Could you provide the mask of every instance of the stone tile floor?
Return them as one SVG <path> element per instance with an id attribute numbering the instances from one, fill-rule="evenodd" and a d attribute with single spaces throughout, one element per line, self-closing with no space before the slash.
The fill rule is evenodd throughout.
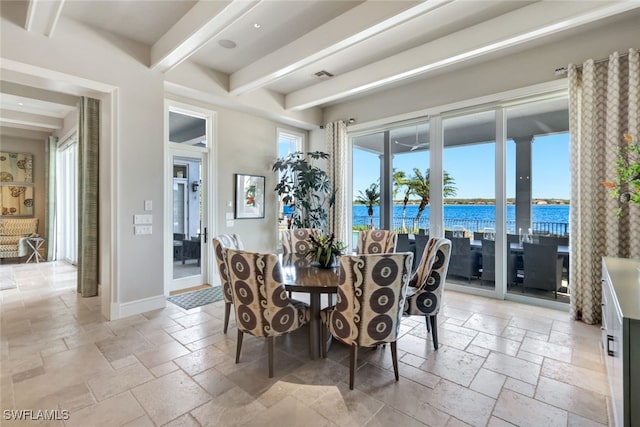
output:
<path id="1" fill-rule="evenodd" d="M 348 389 L 348 348 L 334 342 L 326 360 L 309 360 L 306 328 L 277 340 L 275 378 L 268 379 L 265 341 L 245 335 L 240 364 L 235 364 L 236 329 L 232 318 L 228 335 L 222 334 L 223 301 L 187 311 L 168 303 L 167 308 L 110 322 L 101 318 L 99 298 L 79 298 L 75 291 L 75 269 L 63 263 L 17 264 L 0 265 L 0 280 L 15 280 L 18 288 L 1 291 L 1 370 L 0 393 L 3 416 L 1 425 L 108 426 L 371 426 L 608 426 L 609 398 L 598 327 L 571 321 L 567 313 L 505 301 L 500 301 L 447 291 L 439 320 L 440 350 L 434 351 L 422 317 L 404 318 L 398 343 L 400 382 L 394 382 L 389 347 L 360 351 L 354 391 Z M 13 422 L 6 419 L 4 409 L 69 410 L 68 421 Z"/>

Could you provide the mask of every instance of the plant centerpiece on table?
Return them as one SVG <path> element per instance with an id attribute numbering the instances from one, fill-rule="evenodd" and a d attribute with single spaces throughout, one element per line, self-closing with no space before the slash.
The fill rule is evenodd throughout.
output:
<path id="1" fill-rule="evenodd" d="M 343 254 L 343 252 L 346 248 L 346 245 L 342 242 L 336 239 L 333 233 L 329 235 L 325 234 L 319 234 L 315 236 L 311 235 L 309 239 L 310 247 L 306 255 L 310 260 L 316 262 L 320 267 L 327 268 L 335 266 L 337 262 L 337 257 Z"/>
<path id="2" fill-rule="evenodd" d="M 640 206 L 640 143 L 634 142 L 632 136 L 625 133 L 624 138 L 626 145 L 618 148 L 618 157 L 616 165 L 616 176 L 615 181 L 604 181 L 605 187 L 609 188 L 611 196 L 616 198 L 623 203 L 634 203 Z M 621 216 L 621 208 L 619 208 L 617 213 Z"/>
<path id="3" fill-rule="evenodd" d="M 327 172 L 316 165 L 317 161 L 328 159 L 329 154 L 319 151 L 305 153 L 299 152 L 294 152 L 283 158 L 278 158 L 271 169 L 280 174 L 278 183 L 274 189 L 281 198 L 282 203 L 292 208 L 290 228 L 307 228 L 326 229 L 328 217 L 327 211 L 335 202 L 335 190 L 331 185 Z"/>

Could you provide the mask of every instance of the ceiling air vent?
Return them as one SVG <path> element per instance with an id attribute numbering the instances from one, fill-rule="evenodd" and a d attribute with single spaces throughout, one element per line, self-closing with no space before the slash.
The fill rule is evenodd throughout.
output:
<path id="1" fill-rule="evenodd" d="M 320 79 L 326 79 L 330 78 L 334 76 L 334 74 L 324 70 L 322 70 L 313 74 Z"/>

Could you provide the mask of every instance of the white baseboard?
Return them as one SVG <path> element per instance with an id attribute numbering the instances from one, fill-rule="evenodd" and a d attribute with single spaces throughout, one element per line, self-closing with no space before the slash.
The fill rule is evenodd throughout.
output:
<path id="1" fill-rule="evenodd" d="M 124 303 L 113 303 L 111 312 L 112 316 L 111 320 L 114 320 L 150 311 L 164 308 L 166 305 L 166 297 L 162 295 L 151 297 Z"/>

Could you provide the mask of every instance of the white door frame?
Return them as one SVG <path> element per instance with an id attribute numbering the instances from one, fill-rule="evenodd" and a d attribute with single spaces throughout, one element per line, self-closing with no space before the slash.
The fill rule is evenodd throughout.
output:
<path id="1" fill-rule="evenodd" d="M 165 197 L 164 210 L 165 214 L 164 235 L 164 257 L 165 261 L 164 278 L 164 293 L 168 296 L 171 290 L 203 284 L 210 284 L 214 282 L 213 252 L 210 245 L 210 238 L 215 235 L 215 220 L 216 204 L 213 191 L 216 187 L 215 183 L 214 162 L 213 155 L 214 151 L 214 128 L 215 112 L 167 99 L 165 103 L 165 168 L 164 179 Z M 204 204 L 202 214 L 202 228 L 207 227 L 207 239 L 202 238 L 201 262 L 201 274 L 197 276 L 191 276 L 190 280 L 179 279 L 176 284 L 173 278 L 173 193 L 173 162 L 174 156 L 195 158 L 202 162 L 202 192 Z M 169 111 L 188 115 L 206 120 L 206 147 L 198 147 L 169 142 Z"/>

